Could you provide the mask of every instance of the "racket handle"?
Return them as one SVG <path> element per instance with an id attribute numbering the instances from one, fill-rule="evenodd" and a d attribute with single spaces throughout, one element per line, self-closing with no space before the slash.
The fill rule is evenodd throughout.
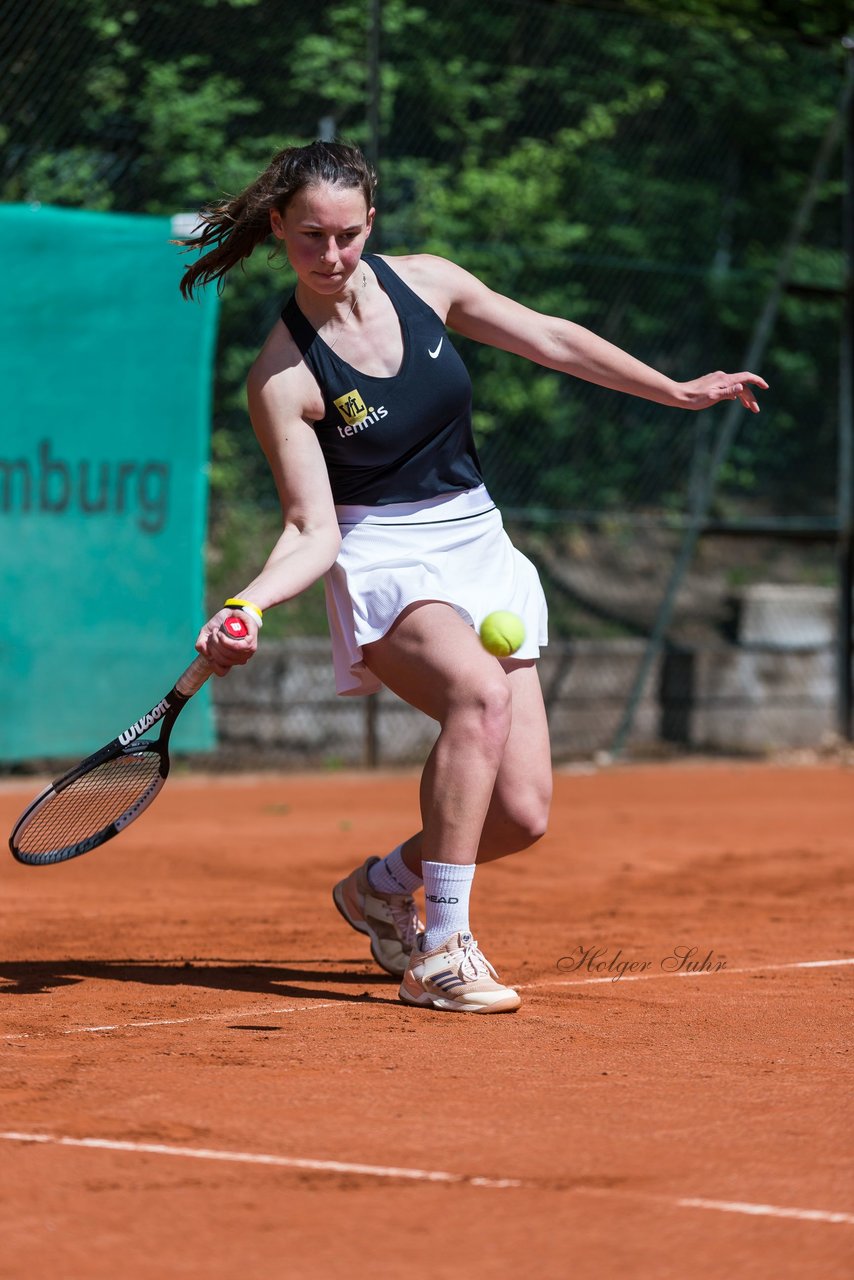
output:
<path id="1" fill-rule="evenodd" d="M 175 689 L 183 698 L 187 699 L 194 695 L 205 683 L 213 673 L 213 669 L 204 657 L 200 656 L 193 661 L 176 682 Z"/>

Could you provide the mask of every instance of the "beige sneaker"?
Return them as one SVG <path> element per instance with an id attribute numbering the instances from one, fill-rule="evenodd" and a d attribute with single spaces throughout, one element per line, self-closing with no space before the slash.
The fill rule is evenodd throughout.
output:
<path id="1" fill-rule="evenodd" d="M 438 1010 L 483 1013 L 509 1012 L 517 1009 L 522 1001 L 516 991 L 501 984 L 496 972 L 486 959 L 470 932 L 452 935 L 431 952 L 422 953 L 417 945 L 413 948 L 399 992 L 400 999 L 407 1004 L 434 1008 Z"/>
<path id="2" fill-rule="evenodd" d="M 377 964 L 392 976 L 399 977 L 405 973 L 410 955 L 423 928 L 412 896 L 407 894 L 395 895 L 380 893 L 369 886 L 367 875 L 369 868 L 381 859 L 371 856 L 366 862 L 337 884 L 333 890 L 334 903 L 345 920 L 356 930 L 370 937 L 371 952 Z"/>

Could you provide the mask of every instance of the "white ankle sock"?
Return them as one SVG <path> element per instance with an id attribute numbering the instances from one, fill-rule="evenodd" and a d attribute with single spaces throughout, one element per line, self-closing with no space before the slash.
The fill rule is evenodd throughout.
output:
<path id="1" fill-rule="evenodd" d="M 380 893 L 400 895 L 412 893 L 423 884 L 421 878 L 411 871 L 402 859 L 402 846 L 397 846 L 392 852 L 379 862 L 373 864 L 368 872 L 368 880 L 371 887 Z"/>
<path id="2" fill-rule="evenodd" d="M 423 861 L 422 870 L 424 877 L 426 912 L 426 929 L 421 945 L 422 951 L 429 951 L 440 945 L 452 934 L 469 931 L 469 899 L 476 864 L 464 865 Z"/>

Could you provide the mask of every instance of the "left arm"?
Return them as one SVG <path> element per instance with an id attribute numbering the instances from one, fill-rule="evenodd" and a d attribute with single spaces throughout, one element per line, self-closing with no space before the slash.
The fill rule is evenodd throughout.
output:
<path id="1" fill-rule="evenodd" d="M 672 407 L 701 410 L 726 399 L 738 399 L 750 412 L 760 412 L 752 387 L 768 388 L 763 378 L 748 371 L 732 374 L 719 371 L 688 382 L 676 382 L 589 330 L 570 321 L 539 313 L 491 290 L 477 278 L 450 261 L 426 256 L 408 261 L 414 265 L 413 281 L 423 268 L 428 291 L 445 304 L 446 324 L 457 332 L 476 341 L 514 353 L 545 366 L 596 384 Z"/>

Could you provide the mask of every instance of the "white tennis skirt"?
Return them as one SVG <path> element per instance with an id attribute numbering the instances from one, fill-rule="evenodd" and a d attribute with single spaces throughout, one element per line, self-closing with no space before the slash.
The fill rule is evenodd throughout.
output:
<path id="1" fill-rule="evenodd" d="M 336 508 L 343 543 L 338 558 L 325 577 L 326 602 L 331 635 L 337 693 L 356 696 L 377 691 L 382 684 L 364 665 L 362 647 L 383 637 L 406 608 L 419 601 L 441 601 L 451 605 L 464 620 L 478 630 L 485 616 L 498 609 L 515 612 L 524 621 L 526 638 L 514 659 L 535 659 L 547 641 L 547 605 L 535 566 L 513 546 L 503 527 L 501 516 L 484 487 L 416 502 L 378 506 L 344 505 Z"/>

